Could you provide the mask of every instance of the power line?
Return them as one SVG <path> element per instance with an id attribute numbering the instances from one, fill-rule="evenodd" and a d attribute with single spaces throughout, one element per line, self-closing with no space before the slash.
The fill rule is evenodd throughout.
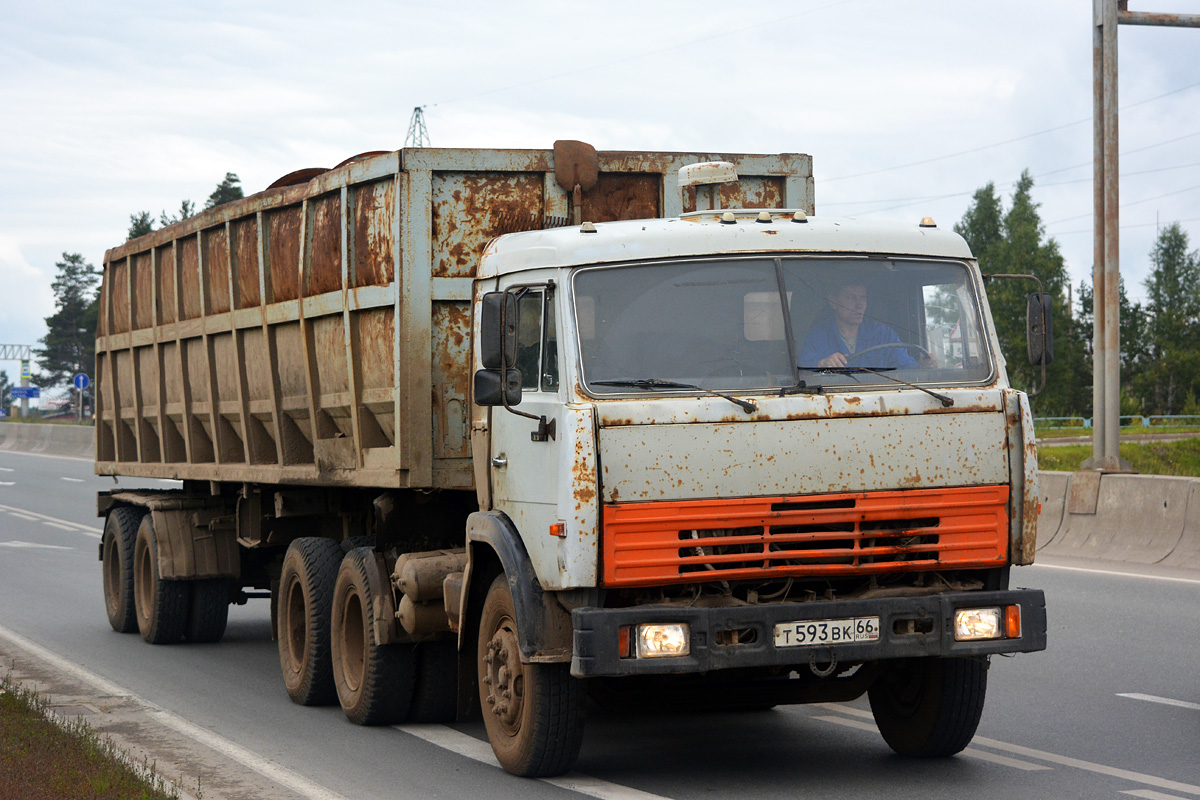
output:
<path id="1" fill-rule="evenodd" d="M 1119 208 L 1123 209 L 1132 206 L 1195 190 L 1200 188 L 1200 184 L 1193 186 L 1138 200 L 1127 203 L 1120 204 Z M 1082 214 L 1045 223 L 1047 227 L 1055 224 L 1091 216 L 1091 212 Z"/>
<path id="2" fill-rule="evenodd" d="M 1120 226 L 1121 230 L 1136 228 L 1155 227 L 1160 226 L 1159 222 L 1141 223 Z M 1085 233 L 1092 233 L 1094 228 L 1089 228 L 1055 233 L 1054 236 L 1061 236 Z M 1174 220 L 1167 224 L 1175 223 L 1190 222 L 1200 221 L 1200 217 L 1187 218 Z"/>
<path id="3" fill-rule="evenodd" d="M 959 192 L 951 194 L 933 195 L 871 200 L 824 202 L 822 207 L 854 205 L 866 205 L 878 203 L 917 203 L 945 199 L 973 194 L 973 192 Z M 1200 162 L 1194 162 L 1187 164 L 1125 172 L 1120 173 L 1122 178 L 1167 171 L 1173 171 L 1200 166 Z M 1086 178 L 1050 183 L 1037 183 L 1040 188 L 1070 185 L 1092 181 L 1090 176 Z M 1016 181 L 995 184 L 999 187 L 1006 187 L 1015 185 Z M 1056 170 L 1031 177 L 1035 179 L 1064 170 Z"/>
<path id="4" fill-rule="evenodd" d="M 858 178 L 930 163 L 956 157 L 975 153 L 1043 135 L 1091 121 L 1091 116 L 1082 119 L 1001 141 L 965 150 L 908 163 L 855 174 L 831 178 L 823 178 L 822 183 Z M 1181 92 L 1200 86 L 1198 82 L 1120 107 L 1124 110 L 1145 104 Z"/>

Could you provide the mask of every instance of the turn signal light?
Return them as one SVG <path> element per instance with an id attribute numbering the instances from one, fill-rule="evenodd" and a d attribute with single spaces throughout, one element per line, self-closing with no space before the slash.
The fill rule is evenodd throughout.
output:
<path id="1" fill-rule="evenodd" d="M 1010 605 L 1005 607 L 1005 634 L 1008 639 L 1016 639 L 1021 637 L 1021 610 L 1019 605 Z"/>

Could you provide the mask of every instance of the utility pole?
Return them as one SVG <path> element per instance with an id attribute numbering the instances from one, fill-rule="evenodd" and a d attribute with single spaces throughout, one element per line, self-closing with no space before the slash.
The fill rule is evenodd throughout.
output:
<path id="1" fill-rule="evenodd" d="M 1094 202 L 1093 306 L 1095 315 L 1093 346 L 1093 456 L 1082 464 L 1083 468 L 1105 472 L 1131 472 L 1131 464 L 1119 456 L 1120 381 L 1119 290 L 1119 188 L 1117 66 L 1117 26 L 1123 24 L 1200 28 L 1200 15 L 1167 14 L 1128 11 L 1128 0 L 1093 0 Z"/>
<path id="2" fill-rule="evenodd" d="M 403 147 L 429 147 L 431 143 L 427 128 L 425 122 L 423 113 L 425 106 L 418 106 L 413 109 L 407 134 L 404 143 Z"/>

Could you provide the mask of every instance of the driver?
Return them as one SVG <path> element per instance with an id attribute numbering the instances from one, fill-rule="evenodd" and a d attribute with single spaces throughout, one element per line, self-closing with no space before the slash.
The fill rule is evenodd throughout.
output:
<path id="1" fill-rule="evenodd" d="M 826 296 L 831 309 L 811 327 L 800 351 L 799 366 L 803 369 L 850 367 L 856 353 L 882 345 L 896 345 L 872 351 L 868 357 L 859 360 L 856 366 L 908 369 L 918 366 L 892 328 L 866 315 L 867 301 L 867 286 L 861 283 L 850 283 L 839 286 Z"/>

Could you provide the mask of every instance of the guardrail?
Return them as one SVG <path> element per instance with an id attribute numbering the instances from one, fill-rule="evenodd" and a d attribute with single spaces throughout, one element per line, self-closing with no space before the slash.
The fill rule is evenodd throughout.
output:
<path id="1" fill-rule="evenodd" d="M 1121 427 L 1142 427 L 1148 429 L 1154 427 L 1200 427 L 1200 415 L 1128 415 L 1119 417 Z M 1091 429 L 1093 422 L 1092 418 L 1077 417 L 1036 417 L 1034 421 L 1035 429 L 1039 428 L 1045 430 Z"/>

